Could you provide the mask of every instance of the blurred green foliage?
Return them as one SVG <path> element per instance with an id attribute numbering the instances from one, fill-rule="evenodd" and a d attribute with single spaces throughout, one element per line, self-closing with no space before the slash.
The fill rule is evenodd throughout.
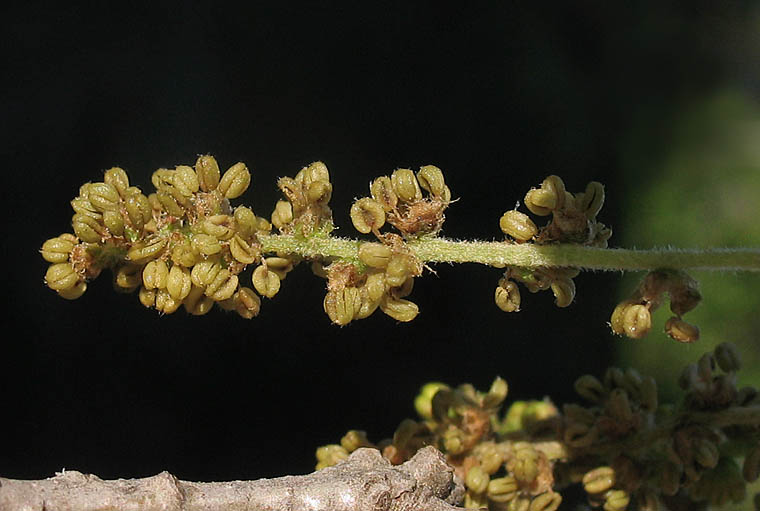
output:
<path id="1" fill-rule="evenodd" d="M 641 248 L 672 246 L 683 248 L 718 247 L 760 247 L 760 103 L 739 92 L 726 90 L 709 98 L 695 101 L 673 116 L 667 125 L 650 130 L 643 121 L 632 136 L 622 163 L 626 175 L 621 179 L 623 189 L 617 192 L 623 217 L 613 240 L 614 245 Z M 692 276 L 699 280 L 703 299 L 699 306 L 684 317 L 701 328 L 701 340 L 691 345 L 680 345 L 663 334 L 663 326 L 670 314 L 665 305 L 655 312 L 652 333 L 640 341 L 617 339 L 617 365 L 635 366 L 656 377 L 668 401 L 677 393 L 675 370 L 724 341 L 734 342 L 740 347 L 743 357 L 742 383 L 760 385 L 760 274 L 693 272 Z M 621 281 L 620 299 L 633 290 L 642 274 L 631 274 Z"/>

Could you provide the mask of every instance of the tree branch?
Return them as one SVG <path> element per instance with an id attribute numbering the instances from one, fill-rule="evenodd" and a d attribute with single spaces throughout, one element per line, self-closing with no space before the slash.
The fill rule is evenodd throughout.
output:
<path id="1" fill-rule="evenodd" d="M 460 503 L 464 495 L 464 487 L 440 452 L 432 447 L 425 447 L 403 465 L 393 466 L 375 449 L 366 448 L 358 449 L 346 460 L 336 465 L 307 475 L 245 481 L 202 483 L 180 481 L 166 471 L 149 478 L 105 481 L 95 476 L 73 471 L 65 471 L 45 480 L 29 481 L 0 478 L 0 508 L 4 511 L 89 511 L 118 510 L 141 511 L 364 511 L 462 511 L 455 504 Z"/>

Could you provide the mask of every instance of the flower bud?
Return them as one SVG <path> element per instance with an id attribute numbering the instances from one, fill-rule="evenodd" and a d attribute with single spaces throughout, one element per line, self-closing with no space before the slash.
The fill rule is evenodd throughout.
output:
<path id="1" fill-rule="evenodd" d="M 294 218 L 292 203 L 280 199 L 276 204 L 275 208 L 271 216 L 271 223 L 280 230 L 288 224 L 292 222 Z"/>
<path id="2" fill-rule="evenodd" d="M 103 226 L 94 218 L 90 216 L 78 213 L 72 216 L 72 226 L 76 235 L 80 240 L 91 243 L 97 243 L 101 241 L 101 237 L 103 233 Z"/>
<path id="3" fill-rule="evenodd" d="M 210 283 L 206 286 L 205 295 L 216 301 L 228 300 L 235 292 L 237 290 L 239 281 L 237 275 L 233 275 L 228 269 L 221 269 Z"/>
<path id="4" fill-rule="evenodd" d="M 218 239 L 211 235 L 200 233 L 192 236 L 191 242 L 193 250 L 207 256 L 218 253 L 223 249 Z"/>
<path id="5" fill-rule="evenodd" d="M 471 491 L 475 493 L 482 493 L 487 490 L 490 479 L 489 475 L 479 466 L 475 465 L 468 470 L 465 479 L 465 486 Z"/>
<path id="6" fill-rule="evenodd" d="M 550 490 L 534 497 L 531 501 L 528 511 L 554 511 L 559 508 L 562 501 L 562 498 L 560 494 Z"/>
<path id="7" fill-rule="evenodd" d="M 354 287 L 346 287 L 342 289 L 327 292 L 323 302 L 323 307 L 328 316 L 333 323 L 342 326 L 346 325 L 353 320 L 361 308 L 361 298 L 359 290 Z"/>
<path id="8" fill-rule="evenodd" d="M 315 180 L 310 184 L 306 190 L 306 197 L 309 202 L 316 204 L 327 204 L 331 198 L 332 190 L 332 186 L 329 181 Z"/>
<path id="9" fill-rule="evenodd" d="M 358 256 L 361 261 L 368 266 L 374 268 L 383 269 L 387 267 L 392 255 L 391 249 L 386 245 L 379 243 L 366 242 L 359 245 Z"/>
<path id="10" fill-rule="evenodd" d="M 211 259 L 207 259 L 199 262 L 191 268 L 191 279 L 194 284 L 199 287 L 204 288 L 210 284 L 215 279 L 221 268 L 217 261 Z"/>
<path id="11" fill-rule="evenodd" d="M 487 495 L 489 499 L 497 503 L 505 503 L 514 499 L 517 495 L 519 488 L 517 480 L 512 476 L 490 479 L 487 490 Z"/>

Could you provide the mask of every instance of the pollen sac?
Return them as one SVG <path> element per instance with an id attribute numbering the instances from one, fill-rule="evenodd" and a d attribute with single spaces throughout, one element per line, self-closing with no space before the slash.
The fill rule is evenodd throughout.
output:
<path id="1" fill-rule="evenodd" d="M 537 234 L 538 230 L 533 221 L 526 215 L 516 210 L 509 210 L 501 218 L 499 224 L 502 231 L 509 236 L 519 241 L 527 241 L 531 239 Z"/>
<path id="2" fill-rule="evenodd" d="M 385 212 L 381 204 L 375 200 L 370 198 L 363 198 L 356 201 L 352 206 L 350 212 L 350 217 L 355 228 L 361 233 L 366 234 L 374 230 L 377 230 L 383 226 L 385 222 Z"/>

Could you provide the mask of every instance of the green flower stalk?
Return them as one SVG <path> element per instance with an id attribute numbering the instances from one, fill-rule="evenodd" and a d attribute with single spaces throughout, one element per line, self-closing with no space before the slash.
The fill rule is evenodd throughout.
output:
<path id="1" fill-rule="evenodd" d="M 549 219 L 542 227 L 526 213 L 510 209 L 496 222 L 506 237 L 501 241 L 453 240 L 440 236 L 452 195 L 440 168 L 428 164 L 417 171 L 398 169 L 369 183 L 369 196 L 357 199 L 350 208 L 351 222 L 360 234 L 373 236 L 373 241 L 334 237 L 330 203 L 333 187 L 327 167 L 319 161 L 306 166 L 293 177 L 282 177 L 276 183 L 284 195 L 267 218 L 258 216 L 248 207 L 231 204 L 247 190 L 252 178 L 246 165 L 238 162 L 222 173 L 215 158 L 202 154 L 193 166 L 183 165 L 155 170 L 151 179 L 156 191 L 147 195 L 131 184 L 122 168 L 108 169 L 100 182 L 84 184 L 73 201 L 72 232 L 43 242 L 41 254 L 51 265 L 44 278 L 47 285 L 67 300 L 83 296 L 89 281 L 107 268 L 113 271 L 115 289 L 126 292 L 137 291 L 141 303 L 167 314 L 183 308 L 192 315 L 204 315 L 215 305 L 250 319 L 260 312 L 261 297 L 274 299 L 288 273 L 297 265 L 306 261 L 317 275 L 328 280 L 323 307 L 331 321 L 339 326 L 368 316 L 378 309 L 400 322 L 411 321 L 420 311 L 409 298 L 415 280 L 432 263 L 476 263 L 503 269 L 494 293 L 495 304 L 506 313 L 521 310 L 521 286 L 530 292 L 551 291 L 558 307 L 571 306 L 577 291 L 573 280 L 581 270 L 650 271 L 640 287 L 611 315 L 613 332 L 635 338 L 645 336 L 651 327 L 650 313 L 669 295 L 673 316 L 665 328 L 669 336 L 683 343 L 698 339 L 698 329 L 681 318 L 700 301 L 696 283 L 684 271 L 693 269 L 760 271 L 760 249 L 669 250 L 643 250 L 607 249 L 612 230 L 597 219 L 605 199 L 604 185 L 591 181 L 582 192 L 570 193 L 560 177 L 551 175 L 525 195 L 523 203 L 531 214 Z"/>

